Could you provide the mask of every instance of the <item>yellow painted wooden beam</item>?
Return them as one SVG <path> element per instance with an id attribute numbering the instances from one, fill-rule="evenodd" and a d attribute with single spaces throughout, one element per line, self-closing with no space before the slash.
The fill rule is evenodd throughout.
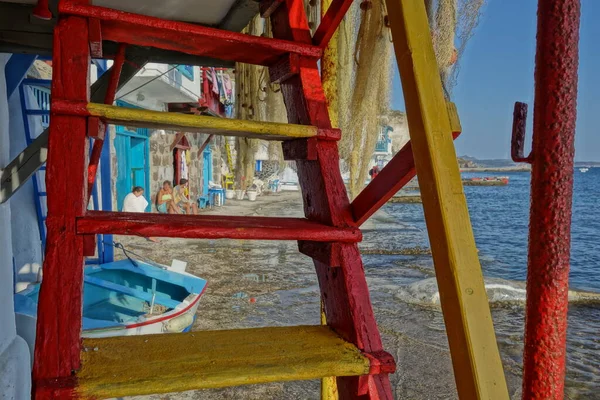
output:
<path id="1" fill-rule="evenodd" d="M 452 133 L 458 133 L 462 132 L 462 128 L 457 109 L 455 103 L 447 101 L 446 104 L 447 109 L 450 123 L 450 128 Z"/>
<path id="2" fill-rule="evenodd" d="M 94 103 L 88 103 L 87 110 L 90 115 L 99 117 L 109 123 L 128 126 L 159 129 L 174 130 L 231 136 L 254 137 L 269 140 L 283 140 L 314 137 L 326 134 L 335 133 L 335 130 L 320 130 L 315 126 L 278 123 L 231 119 L 207 116 L 155 111 L 120 107 Z"/>
<path id="3" fill-rule="evenodd" d="M 352 376 L 369 374 L 370 361 L 353 345 L 345 341 L 326 326 L 297 326 L 215 331 L 202 331 L 178 334 L 132 336 L 83 340 L 82 367 L 77 374 L 77 394 L 84 398 L 108 398 L 134 395 L 177 392 L 195 389 L 214 388 L 279 381 L 317 379 L 327 376 Z"/>
<path id="4" fill-rule="evenodd" d="M 336 377 L 332 376 L 328 376 L 321 379 L 321 400 L 339 400 L 339 395 L 337 386 Z M 320 316 L 321 325 L 326 326 L 327 324 L 326 316 L 323 302 L 321 299 Z"/>
<path id="5" fill-rule="evenodd" d="M 338 32 L 336 31 L 331 38 L 321 60 L 321 78 L 323 88 L 327 102 L 330 119 L 333 127 L 339 127 L 338 96 Z M 335 377 L 326 377 L 321 379 L 321 400 L 338 400 L 339 396 Z M 323 17 L 331 4 L 332 0 L 321 0 L 321 17 Z M 321 325 L 327 325 L 325 311 L 321 301 Z"/>
<path id="6" fill-rule="evenodd" d="M 486 293 L 452 139 L 450 118 L 446 106 L 431 39 L 424 2 L 413 0 L 386 0 L 397 60 L 401 77 L 412 145 L 440 294 L 459 397 L 463 399 L 509 399 L 508 393 Z"/>
<path id="7" fill-rule="evenodd" d="M 339 33 L 337 30 L 331 38 L 324 52 L 321 62 L 321 70 L 322 84 L 326 99 L 327 99 L 328 109 L 332 126 L 339 127 L 338 104 L 338 41 Z M 327 10 L 331 4 L 332 0 L 321 0 L 321 16 L 324 16 Z"/>

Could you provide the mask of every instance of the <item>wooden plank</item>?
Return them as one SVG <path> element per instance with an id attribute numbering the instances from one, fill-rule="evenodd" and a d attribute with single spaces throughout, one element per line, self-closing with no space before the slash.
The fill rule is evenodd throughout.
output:
<path id="1" fill-rule="evenodd" d="M 26 148 L 7 165 L 4 169 L 0 170 L 0 204 L 8 200 L 47 160 L 47 150 L 49 129 L 46 129 L 35 139 L 31 145 Z M 128 55 L 120 76 L 118 88 L 124 86 L 146 62 L 146 58 L 142 58 L 136 55 L 132 56 Z M 109 83 L 110 71 L 103 75 L 91 86 L 91 99 L 98 102 L 106 99 L 106 95 L 110 92 Z"/>
<path id="2" fill-rule="evenodd" d="M 97 171 L 103 147 L 104 137 L 106 130 L 105 123 L 98 117 L 90 117 L 88 120 L 88 131 L 92 132 L 87 135 L 96 139 L 93 144 L 93 148 L 88 167 L 88 202 L 91 195 L 96 179 Z M 117 90 L 118 90 L 125 61 L 125 57 L 126 45 L 120 44 L 112 66 L 110 70 L 105 72 L 109 77 L 109 79 L 104 98 L 104 103 L 110 105 L 114 102 Z M 96 136 L 92 135 L 96 132 Z M 95 19 L 90 19 L 90 22 Z M 86 256 L 88 256 L 86 251 Z"/>
<path id="3" fill-rule="evenodd" d="M 327 326 L 293 326 L 234 330 L 204 331 L 177 334 L 149 335 L 93 339 L 83 339 L 83 346 L 89 350 L 82 353 L 82 368 L 77 374 L 78 385 L 77 394 L 83 398 L 109 398 L 133 395 L 165 393 L 196 389 L 213 388 L 281 381 L 314 379 L 334 375 L 343 376 L 367 374 L 370 368 L 369 358 L 362 354 L 356 347 L 342 339 Z"/>
<path id="4" fill-rule="evenodd" d="M 331 268 L 318 260 L 314 261 L 328 324 L 345 339 L 366 352 L 382 351 L 383 347 L 371 306 L 361 258 L 356 244 L 341 244 L 339 250 L 340 268 Z M 302 189 L 305 214 L 308 219 L 341 227 L 354 225 L 346 190 L 340 174 L 337 142 L 317 141 L 315 145 L 318 160 L 297 160 L 299 183 Z M 299 73 L 280 83 L 290 123 L 313 125 L 322 128 L 332 128 L 317 63 L 303 65 Z M 308 43 L 312 40 L 301 0 L 286 0 L 271 16 L 273 35 L 278 38 Z M 362 380 L 368 387 L 362 386 L 368 399 L 392 399 L 391 387 L 386 372 Z M 359 392 L 359 377 L 337 377 L 340 399 L 354 399 Z M 293 152 L 294 142 L 286 142 L 284 148 L 285 153 Z"/>
<path id="5" fill-rule="evenodd" d="M 76 217 L 84 214 L 87 203 L 86 185 L 88 142 L 86 134 L 86 118 L 74 116 L 53 116 L 50 128 L 48 161 L 46 170 L 48 215 L 46 221 L 48 236 L 44 264 L 44 276 L 39 295 L 35 353 L 33 372 L 34 388 L 45 380 L 70 377 L 72 372 L 80 367 L 80 340 L 82 309 L 83 269 L 83 237 L 76 234 Z M 89 98 L 89 72 L 90 60 L 87 23 L 86 19 L 77 17 L 67 17 L 59 20 L 55 32 L 54 41 L 52 97 L 88 102 Z"/>
<path id="6" fill-rule="evenodd" d="M 432 43 L 424 2 L 411 0 L 387 0 L 388 10 L 396 56 L 400 72 L 408 118 L 410 137 L 416 165 L 441 301 L 452 358 L 459 397 L 467 399 L 505 399 L 509 398 L 476 248 L 451 135 L 451 126 L 445 112 L 446 106 Z"/>
<path id="7" fill-rule="evenodd" d="M 332 0 L 315 33 L 313 36 L 313 43 L 317 46 L 324 48 L 326 47 L 336 31 L 349 8 L 352 4 L 353 0 Z"/>
<path id="8" fill-rule="evenodd" d="M 139 290 L 98 278 L 92 275 L 86 275 L 83 280 L 89 284 L 134 297 L 144 300 L 150 303 L 153 302 L 157 304 L 163 305 L 171 309 L 175 308 L 182 303 L 174 300 L 161 293 L 156 293 L 154 296 L 152 293 Z"/>
<path id="9" fill-rule="evenodd" d="M 261 17 L 265 18 L 269 18 L 274 11 L 281 5 L 284 0 L 262 0 L 259 7 Z"/>
<path id="10" fill-rule="evenodd" d="M 94 211 L 88 211 L 85 216 L 79 217 L 77 223 L 77 234 L 99 234 L 99 233 L 164 237 L 219 239 L 291 240 L 355 242 L 362 240 L 362 234 L 357 228 L 349 227 L 334 227 L 300 218 L 244 217 L 205 215 L 154 214 Z"/>
<path id="11" fill-rule="evenodd" d="M 47 157 L 48 129 L 42 133 L 27 147 L 4 168 L 0 172 L 0 204 L 4 203 L 13 196 L 46 161 Z"/>
<path id="12" fill-rule="evenodd" d="M 298 241 L 298 247 L 300 252 L 331 267 L 339 267 L 341 263 L 339 255 L 340 253 L 339 243 L 327 243 L 307 241 Z"/>
<path id="13" fill-rule="evenodd" d="M 367 219 L 385 204 L 402 188 L 416 176 L 416 172 L 411 142 L 409 140 L 403 147 L 371 182 L 358 195 L 351 204 L 354 220 L 358 226 L 362 225 Z M 454 103 L 448 102 L 447 107 L 450 120 L 453 140 L 461 134 L 461 127 L 457 112 Z"/>
<path id="14" fill-rule="evenodd" d="M 205 149 L 209 144 L 212 139 L 213 139 L 214 135 L 212 134 L 210 134 L 203 143 L 198 150 L 198 154 L 201 155 Z"/>
<path id="15" fill-rule="evenodd" d="M 93 58 L 103 58 L 102 40 L 102 36 L 101 25 L 99 20 L 91 17 L 88 21 L 89 27 L 89 40 L 91 56 Z"/>
<path id="16" fill-rule="evenodd" d="M 309 43 L 294 43 L 290 41 L 279 40 L 210 28 L 188 23 L 179 22 L 129 13 L 101 7 L 74 4 L 62 2 L 59 5 L 59 11 L 64 14 L 95 18 L 101 20 L 103 38 L 115 42 L 178 51 L 199 56 L 206 56 L 219 59 L 267 66 L 285 54 L 293 53 L 316 59 L 322 57 L 322 49 Z"/>
<path id="17" fill-rule="evenodd" d="M 231 119 L 201 115 L 195 115 L 175 113 L 120 107 L 103 104 L 72 102 L 57 100 L 52 103 L 51 114 L 59 114 L 101 117 L 106 123 L 130 126 L 179 131 L 194 132 L 231 136 L 254 137 L 269 140 L 284 140 L 317 137 L 324 140 L 337 140 L 340 136 L 340 131 L 336 129 L 319 129 L 313 126 Z"/>

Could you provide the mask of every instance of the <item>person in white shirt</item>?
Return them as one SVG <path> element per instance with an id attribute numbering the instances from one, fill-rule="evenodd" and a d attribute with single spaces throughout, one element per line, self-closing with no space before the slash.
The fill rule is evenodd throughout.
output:
<path id="1" fill-rule="evenodd" d="M 143 213 L 148 205 L 148 202 L 143 195 L 144 191 L 142 187 L 137 186 L 132 189 L 132 192 L 127 195 L 124 200 L 122 210 L 124 212 L 134 212 Z M 152 237 L 148 237 L 147 240 L 154 242 L 158 242 L 158 240 Z"/>
<path id="2" fill-rule="evenodd" d="M 144 212 L 148 205 L 147 201 L 143 195 L 144 191 L 142 187 L 137 186 L 133 188 L 132 192 L 127 195 L 124 200 L 122 210 L 124 212 Z"/>

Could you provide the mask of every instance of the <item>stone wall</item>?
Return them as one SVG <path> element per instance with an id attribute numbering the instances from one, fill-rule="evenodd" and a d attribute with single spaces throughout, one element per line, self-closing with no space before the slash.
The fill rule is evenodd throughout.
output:
<path id="1" fill-rule="evenodd" d="M 394 129 L 389 134 L 392 141 L 392 154 L 396 154 L 409 140 L 409 134 L 408 125 L 406 117 L 406 113 L 401 111 L 395 110 L 389 110 L 384 116 L 384 120 L 387 121 L 387 125 L 391 126 Z"/>
<path id="2" fill-rule="evenodd" d="M 150 193 L 145 194 L 147 200 L 153 204 L 152 210 L 155 210 L 155 197 L 165 180 L 173 181 L 174 177 L 174 164 L 173 151 L 170 149 L 176 136 L 174 132 L 155 130 L 151 131 L 150 140 Z M 194 133 L 186 133 L 186 137 L 190 145 L 191 161 L 189 172 L 190 191 L 194 197 L 200 196 L 203 184 L 203 155 L 198 152 L 202 145 L 208 137 L 208 134 Z M 212 181 L 216 183 L 221 183 L 221 152 L 218 144 L 222 139 L 216 135 L 208 146 L 211 146 L 213 157 L 213 174 Z M 111 157 L 112 163 L 111 167 L 113 194 L 113 209 L 116 209 L 117 200 L 116 189 L 116 182 L 118 162 L 114 145 L 114 140 L 116 136 L 114 127 L 111 127 Z"/>

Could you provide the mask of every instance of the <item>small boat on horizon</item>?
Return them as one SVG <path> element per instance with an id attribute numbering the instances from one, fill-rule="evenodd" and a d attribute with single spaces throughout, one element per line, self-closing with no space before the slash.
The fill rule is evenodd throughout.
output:
<path id="1" fill-rule="evenodd" d="M 583 168 L 579 168 L 579 171 L 583 173 L 588 172 L 589 170 L 589 168 L 587 167 L 581 167 Z"/>
<path id="2" fill-rule="evenodd" d="M 129 258 L 111 263 L 86 266 L 84 273 L 83 313 L 82 322 L 83 328 L 82 337 L 106 337 L 166 333 L 186 332 L 190 330 L 195 320 L 200 298 L 206 287 L 206 280 L 185 272 L 185 263 L 175 263 L 170 267 Z M 40 283 L 30 285 L 24 290 L 15 294 L 15 312 L 29 331 L 26 336 L 35 336 L 35 320 L 37 316 L 37 307 Z"/>
<path id="3" fill-rule="evenodd" d="M 463 186 L 501 186 L 508 185 L 509 181 L 509 176 L 494 176 L 490 177 L 475 177 L 462 179 Z"/>

